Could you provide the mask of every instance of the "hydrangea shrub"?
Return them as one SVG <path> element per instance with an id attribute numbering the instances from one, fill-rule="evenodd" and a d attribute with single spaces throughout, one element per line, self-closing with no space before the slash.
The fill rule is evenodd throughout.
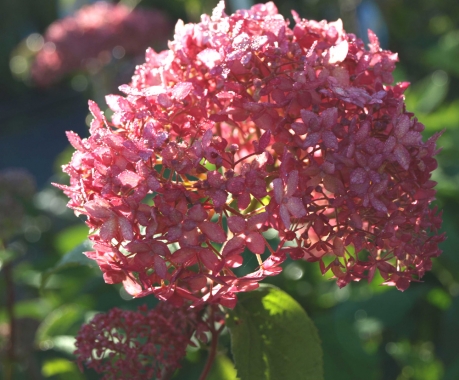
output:
<path id="1" fill-rule="evenodd" d="M 148 48 L 145 63 L 137 67 L 130 83 L 119 87 L 123 95 L 107 95 L 106 100 L 114 115 L 108 120 L 95 102 L 88 102 L 93 117 L 88 138 L 82 139 L 71 131 L 67 135 L 76 152 L 64 170 L 70 177 L 70 186 L 58 185 L 70 198 L 69 207 L 86 216 L 94 249 L 85 255 L 97 262 L 107 283 L 121 283 L 134 298 L 151 295 L 175 305 L 236 307 L 237 293 L 255 290 L 262 279 L 279 274 L 287 257 L 319 263 L 322 273 L 332 272 L 340 288 L 352 281 L 372 280 L 378 270 L 386 284 L 405 290 L 412 281 L 419 281 L 440 251 L 438 244 L 445 239 L 438 231 L 442 220 L 436 209 L 428 207 L 436 195 L 430 173 L 436 168 L 436 135 L 423 142 L 423 126 L 405 107 L 403 94 L 409 83 L 392 84 L 397 54 L 381 49 L 377 37 L 369 30 L 369 49 L 355 35 L 344 32 L 342 22 L 303 20 L 293 11 L 294 25 L 278 13 L 274 3 L 260 4 L 227 16 L 221 1 L 210 16 L 203 15 L 200 24 L 178 23 L 168 50 L 158 53 Z M 247 249 L 258 259 L 258 269 L 246 275 L 236 276 L 234 269 L 244 264 L 242 253 Z M 279 234 L 275 248 L 269 245 L 264 234 L 268 229 Z"/>

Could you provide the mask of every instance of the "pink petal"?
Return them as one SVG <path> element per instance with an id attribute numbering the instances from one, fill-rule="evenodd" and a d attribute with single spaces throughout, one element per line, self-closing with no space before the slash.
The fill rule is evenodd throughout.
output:
<path id="1" fill-rule="evenodd" d="M 167 246 L 167 244 L 157 240 L 152 240 L 154 241 L 150 243 L 151 249 L 151 250 L 154 254 L 159 255 L 167 259 L 170 256 L 171 252 Z"/>
<path id="2" fill-rule="evenodd" d="M 136 268 L 136 271 L 140 271 L 154 264 L 154 255 L 153 255 L 149 252 L 144 251 L 142 252 L 138 252 L 135 256 L 133 261 L 135 266 L 141 268 Z"/>
<path id="3" fill-rule="evenodd" d="M 238 194 L 243 192 L 244 190 L 245 180 L 242 176 L 239 176 L 231 178 L 227 181 L 226 187 L 227 191 L 228 191 L 233 194 Z"/>
<path id="4" fill-rule="evenodd" d="M 208 148 L 212 139 L 213 133 L 211 128 L 204 133 L 204 134 L 202 138 L 202 143 L 203 147 Z"/>
<path id="5" fill-rule="evenodd" d="M 297 218 L 301 218 L 307 214 L 306 210 L 303 204 L 301 199 L 297 197 L 292 197 L 290 198 L 289 198 L 287 203 L 286 205 L 291 215 L 292 215 Z"/>
<path id="6" fill-rule="evenodd" d="M 357 213 L 353 213 L 349 218 L 351 223 L 350 222 L 351 227 L 361 229 L 363 225 L 363 222 L 361 217 Z"/>
<path id="7" fill-rule="evenodd" d="M 84 152 L 87 150 L 86 149 L 81 139 L 75 132 L 71 131 L 66 131 L 66 134 L 69 141 L 74 148 L 82 152 Z"/>
<path id="8" fill-rule="evenodd" d="M 227 256 L 237 255 L 243 252 L 245 247 L 245 241 L 242 237 L 238 236 L 234 237 L 228 241 L 225 245 L 223 249 L 222 254 L 224 257 Z"/>
<path id="9" fill-rule="evenodd" d="M 414 195 L 413 194 L 413 199 L 417 200 L 426 199 L 433 199 L 434 195 L 435 197 L 436 190 L 434 189 L 418 189 Z"/>
<path id="10" fill-rule="evenodd" d="M 227 238 L 226 234 L 220 225 L 208 221 L 204 221 L 199 224 L 200 229 L 208 239 L 214 242 L 220 243 L 224 243 L 225 242 Z"/>
<path id="11" fill-rule="evenodd" d="M 405 145 L 411 146 L 416 145 L 422 140 L 422 137 L 420 133 L 416 131 L 408 131 L 401 140 L 404 146 Z"/>
<path id="12" fill-rule="evenodd" d="M 157 103 L 161 106 L 165 108 L 168 108 L 172 106 L 173 104 L 173 102 L 166 93 L 162 93 L 158 95 L 157 99 Z"/>
<path id="13" fill-rule="evenodd" d="M 116 238 L 117 230 L 118 230 L 118 226 L 116 217 L 112 217 L 103 223 L 99 232 L 100 237 L 103 241 L 110 242 L 114 238 Z"/>
<path id="14" fill-rule="evenodd" d="M 398 143 L 394 150 L 394 155 L 397 161 L 403 169 L 408 170 L 409 168 L 410 163 L 411 159 L 410 155 L 406 148 L 402 145 Z"/>
<path id="15" fill-rule="evenodd" d="M 102 206 L 96 201 L 90 201 L 85 203 L 84 207 L 90 216 L 97 219 L 105 219 L 109 218 L 112 214 L 112 212 L 107 208 Z"/>
<path id="16" fill-rule="evenodd" d="M 372 30 L 368 29 L 368 38 L 370 42 L 369 47 L 370 45 L 370 51 L 371 53 L 375 53 L 379 52 L 380 48 L 380 45 L 379 40 L 377 36 Z"/>
<path id="17" fill-rule="evenodd" d="M 147 184 L 149 189 L 153 191 L 157 191 L 161 186 L 160 182 L 153 176 L 149 176 L 147 180 Z"/>
<path id="18" fill-rule="evenodd" d="M 273 189 L 276 202 L 280 205 L 282 203 L 283 193 L 283 181 L 279 178 L 275 178 L 272 183 L 273 185 Z"/>
<path id="19" fill-rule="evenodd" d="M 196 257 L 197 249 L 186 247 L 187 248 L 182 248 L 174 252 L 171 256 L 170 261 L 176 265 L 191 265 L 196 261 Z"/>
<path id="20" fill-rule="evenodd" d="M 203 249 L 199 250 L 198 255 L 200 259 L 206 268 L 212 271 L 218 271 L 218 267 L 219 267 L 221 262 L 220 261 L 215 254 L 211 250 L 207 249 Z"/>
<path id="21" fill-rule="evenodd" d="M 178 100 L 182 100 L 191 92 L 193 88 L 193 84 L 190 82 L 180 82 L 176 84 L 172 90 L 172 97 Z"/>
<path id="22" fill-rule="evenodd" d="M 263 213 L 256 214 L 248 219 L 247 224 L 247 230 L 251 231 L 260 230 L 262 227 L 267 221 L 269 216 L 267 212 L 261 212 Z"/>
<path id="23" fill-rule="evenodd" d="M 182 228 L 179 226 L 171 226 L 173 227 L 169 227 L 167 231 L 166 237 L 169 242 L 173 242 L 178 240 L 182 235 Z"/>
<path id="24" fill-rule="evenodd" d="M 215 208 L 222 207 L 226 202 L 228 197 L 228 193 L 222 190 L 216 190 L 211 196 L 213 203 Z"/>
<path id="25" fill-rule="evenodd" d="M 132 225 L 130 221 L 127 218 L 123 217 L 118 217 L 118 221 L 119 229 L 124 240 L 128 240 L 129 241 L 133 239 L 134 237 Z"/>
<path id="26" fill-rule="evenodd" d="M 229 267 L 230 268 L 235 268 L 240 267 L 243 263 L 243 257 L 239 255 L 228 255 L 225 259 L 225 265 Z"/>
<path id="27" fill-rule="evenodd" d="M 342 62 L 346 59 L 348 52 L 349 46 L 348 42 L 345 40 L 343 41 L 342 41 L 336 45 L 331 47 L 329 51 L 330 56 L 328 64 L 333 64 L 337 63 Z"/>
<path id="28" fill-rule="evenodd" d="M 300 122 L 295 122 L 291 124 L 291 126 L 292 130 L 298 135 L 302 135 L 306 134 L 308 130 L 305 124 Z"/>
<path id="29" fill-rule="evenodd" d="M 295 192 L 297 190 L 299 178 L 298 172 L 297 170 L 293 170 L 289 175 L 288 177 L 285 196 L 287 197 L 291 197 Z"/>
<path id="30" fill-rule="evenodd" d="M 396 286 L 398 290 L 403 291 L 404 291 L 408 288 L 410 284 L 410 280 L 408 278 L 404 277 L 400 277 L 395 283 Z"/>
<path id="31" fill-rule="evenodd" d="M 309 127 L 310 122 L 312 121 L 318 124 L 317 115 L 314 113 L 310 111 L 303 109 L 300 111 L 301 117 L 306 126 Z"/>
<path id="32" fill-rule="evenodd" d="M 404 114 L 400 116 L 399 116 L 397 120 L 396 124 L 394 128 L 394 132 L 395 136 L 397 139 L 401 139 L 408 131 L 410 127 L 410 120 L 408 115 Z"/>
<path id="33" fill-rule="evenodd" d="M 247 235 L 246 240 L 247 246 L 249 250 L 256 254 L 263 254 L 265 250 L 266 246 L 266 244 L 265 240 L 262 235 L 258 232 L 251 232 Z"/>
<path id="34" fill-rule="evenodd" d="M 133 172 L 129 170 L 124 170 L 124 171 L 120 173 L 117 177 L 119 179 L 122 186 L 127 186 L 133 188 L 133 187 L 137 187 L 142 178 L 134 172 Z"/>
<path id="35" fill-rule="evenodd" d="M 188 216 L 193 220 L 197 222 L 201 222 L 207 219 L 208 215 L 203 206 L 199 204 L 192 206 L 188 211 Z"/>
<path id="36" fill-rule="evenodd" d="M 103 273 L 103 276 L 105 283 L 110 284 L 115 284 L 123 282 L 126 278 L 126 274 L 122 271 L 108 270 Z"/>
<path id="37" fill-rule="evenodd" d="M 342 195 L 345 193 L 345 189 L 343 184 L 341 180 L 334 175 L 332 175 L 326 174 L 323 179 L 323 184 L 326 190 L 334 194 Z"/>
<path id="38" fill-rule="evenodd" d="M 243 193 L 238 196 L 237 197 L 238 207 L 240 210 L 244 210 L 250 205 L 251 199 L 250 194 L 248 191 L 244 191 Z"/>
<path id="39" fill-rule="evenodd" d="M 330 131 L 323 131 L 322 134 L 322 139 L 326 147 L 326 148 L 333 149 L 338 149 L 338 140 L 334 133 Z"/>
<path id="40" fill-rule="evenodd" d="M 392 152 L 395 147 L 397 143 L 397 141 L 395 137 L 393 136 L 389 136 L 385 142 L 384 145 L 384 150 L 382 150 L 386 153 L 388 153 Z"/>
<path id="41" fill-rule="evenodd" d="M 388 212 L 387 208 L 384 203 L 380 200 L 374 197 L 374 195 L 370 193 L 370 201 L 371 205 L 377 210 L 386 213 Z"/>
<path id="42" fill-rule="evenodd" d="M 216 171 L 211 171 L 207 173 L 207 179 L 209 183 L 213 188 L 218 189 L 219 189 L 224 185 L 225 181 L 224 177 L 218 172 Z"/>
<path id="43" fill-rule="evenodd" d="M 370 123 L 367 121 L 365 121 L 360 127 L 358 131 L 355 135 L 355 141 L 356 143 L 360 143 L 364 141 L 369 135 L 371 127 Z"/>
<path id="44" fill-rule="evenodd" d="M 303 149 L 308 147 L 312 147 L 316 145 L 319 142 L 321 135 L 319 132 L 314 132 L 308 134 L 302 146 Z"/>
<path id="45" fill-rule="evenodd" d="M 333 241 L 333 251 L 336 256 L 343 257 L 345 249 L 344 244 L 341 238 L 337 237 L 335 237 Z"/>
<path id="46" fill-rule="evenodd" d="M 283 223 L 287 230 L 288 229 L 289 229 L 291 224 L 290 221 L 290 214 L 287 208 L 283 203 L 280 207 L 280 216 Z"/>
<path id="47" fill-rule="evenodd" d="M 367 175 L 366 171 L 362 168 L 358 168 L 351 172 L 350 179 L 350 183 L 353 184 L 363 184 L 367 179 Z"/>
<path id="48" fill-rule="evenodd" d="M 197 58 L 206 65 L 208 69 L 211 69 L 221 62 L 221 56 L 219 52 L 213 49 L 207 48 L 209 49 L 202 50 L 198 55 L 197 53 Z"/>
<path id="49" fill-rule="evenodd" d="M 263 130 L 270 130 L 274 129 L 278 119 L 279 119 L 277 112 L 272 109 L 265 109 L 260 115 L 259 113 L 260 116 L 253 120 L 257 127 Z"/>
<path id="50" fill-rule="evenodd" d="M 239 233 L 243 232 L 246 226 L 246 222 L 245 219 L 240 216 L 234 215 L 236 216 L 231 216 L 227 219 L 228 227 L 233 233 Z"/>
<path id="51" fill-rule="evenodd" d="M 146 237 L 151 237 L 155 234 L 158 227 L 158 224 L 156 220 L 151 220 L 147 226 L 146 231 Z"/>
<path id="52" fill-rule="evenodd" d="M 130 277 L 125 277 L 127 278 L 123 281 L 123 285 L 127 293 L 135 297 L 137 295 L 142 292 L 142 288 L 137 282 L 133 281 Z"/>
<path id="53" fill-rule="evenodd" d="M 270 142 L 271 136 L 271 132 L 268 130 L 260 137 L 258 146 L 258 150 L 259 152 L 263 152 L 268 146 Z"/>
<path id="54" fill-rule="evenodd" d="M 156 255 L 154 257 L 154 268 L 156 273 L 160 278 L 165 279 L 167 275 L 167 267 L 165 262 L 164 261 L 160 256 Z"/>
<path id="55" fill-rule="evenodd" d="M 90 112 L 91 112 L 95 119 L 102 122 L 103 121 L 105 121 L 105 117 L 103 114 L 103 113 L 98 106 L 97 103 L 91 100 L 88 100 L 88 104 Z"/>
<path id="56" fill-rule="evenodd" d="M 132 112 L 132 108 L 128 100 L 118 95 L 107 95 L 105 98 L 106 102 L 110 109 L 116 112 Z"/>
<path id="57" fill-rule="evenodd" d="M 321 124 L 323 129 L 328 130 L 332 128 L 337 122 L 338 114 L 338 109 L 335 107 L 331 107 L 333 108 L 328 108 L 322 112 L 321 117 Z"/>

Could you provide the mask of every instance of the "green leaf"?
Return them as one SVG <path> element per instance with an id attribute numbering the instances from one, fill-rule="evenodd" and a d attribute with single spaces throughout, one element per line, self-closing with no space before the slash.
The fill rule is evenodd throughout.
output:
<path id="1" fill-rule="evenodd" d="M 86 257 L 83 253 L 92 249 L 92 244 L 88 239 L 76 247 L 59 260 L 57 264 L 42 274 L 41 283 L 40 289 L 43 290 L 50 276 L 62 270 L 73 267 L 82 266 L 87 266 L 91 268 L 97 268 L 98 266 L 96 262 Z"/>
<path id="2" fill-rule="evenodd" d="M 218 354 L 216 357 L 208 377 L 208 380 L 238 380 L 236 371 L 232 362 L 228 357 L 222 354 Z"/>
<path id="3" fill-rule="evenodd" d="M 45 377 L 49 377 L 64 374 L 68 375 L 72 373 L 79 375 L 79 371 L 77 365 L 73 362 L 69 360 L 62 358 L 55 358 L 47 360 L 43 363 L 42 370 L 42 375 Z M 76 378 L 82 379 L 81 375 Z"/>
<path id="4" fill-rule="evenodd" d="M 232 351 L 238 376 L 241 380 L 323 380 L 323 374 L 322 351 L 318 334 L 315 326 L 301 306 L 289 295 L 277 288 L 264 285 L 254 292 L 238 294 L 238 303 L 234 310 L 229 312 L 227 319 L 227 325 L 230 331 Z"/>
<path id="5" fill-rule="evenodd" d="M 56 343 L 52 340 L 59 336 L 67 336 L 72 334 L 73 332 L 72 328 L 81 322 L 84 316 L 84 311 L 78 304 L 69 304 L 61 307 L 48 314 L 44 319 L 38 328 L 35 337 L 36 344 L 42 349 L 46 349 L 53 348 Z"/>
<path id="6" fill-rule="evenodd" d="M 78 224 L 67 228 L 57 234 L 54 240 L 54 245 L 60 254 L 64 254 L 70 251 L 76 247 L 83 242 L 84 242 L 88 235 L 88 227 L 83 224 Z"/>
<path id="7" fill-rule="evenodd" d="M 0 267 L 1 269 L 4 265 L 13 260 L 18 256 L 18 254 L 12 250 L 4 249 L 6 250 L 0 249 Z"/>

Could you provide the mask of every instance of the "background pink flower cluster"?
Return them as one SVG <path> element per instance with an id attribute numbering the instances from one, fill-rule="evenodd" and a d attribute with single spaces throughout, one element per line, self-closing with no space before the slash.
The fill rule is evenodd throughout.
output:
<path id="1" fill-rule="evenodd" d="M 64 75 L 75 70 L 90 71 L 96 71 L 111 61 L 114 49 L 122 49 L 114 55 L 121 55 L 135 56 L 143 54 L 144 50 L 153 43 L 157 43 L 166 39 L 171 28 L 166 16 L 158 11 L 137 9 L 133 10 L 122 4 L 113 4 L 103 1 L 99 1 L 93 4 L 84 6 L 73 15 L 53 23 L 48 29 L 45 35 L 45 44 L 37 55 L 32 68 L 32 75 L 34 82 L 42 86 L 47 86 L 58 81 Z"/>
<path id="2" fill-rule="evenodd" d="M 77 336 L 75 354 L 81 369 L 83 364 L 103 375 L 102 380 L 114 380 L 128 377 L 133 380 L 165 378 L 166 374 L 170 377 L 180 365 L 180 361 L 185 355 L 185 350 L 190 341 L 191 335 L 198 325 L 196 311 L 189 309 L 177 308 L 167 303 L 160 303 L 156 308 L 149 310 L 145 307 L 140 307 L 137 311 L 123 310 L 115 308 L 106 313 L 97 314 L 88 324 L 83 325 Z"/>
<path id="3" fill-rule="evenodd" d="M 209 16 L 204 15 L 199 24 L 178 24 L 169 50 L 158 53 L 149 48 L 144 65 L 138 66 L 130 84 L 119 87 L 126 96 L 108 95 L 107 102 L 114 114 L 109 122 L 94 102 L 89 103 L 94 117 L 87 140 L 69 131 L 68 138 L 77 151 L 63 170 L 70 175 L 70 186 L 60 186 L 70 198 L 69 207 L 86 216 L 95 250 L 85 254 L 98 262 L 107 283 L 122 283 L 128 292 L 137 297 L 150 294 L 171 302 L 216 303 L 233 308 L 237 292 L 255 289 L 261 279 L 281 272 L 280 264 L 288 257 L 319 262 L 323 273 L 331 269 L 340 286 L 363 279 L 371 279 L 378 270 L 386 282 L 404 291 L 412 280 L 419 280 L 431 265 L 431 258 L 441 254 L 437 244 L 445 238 L 437 233 L 441 220 L 436 211 L 428 208 L 436 193 L 430 174 L 436 167 L 436 136 L 422 142 L 423 125 L 405 109 L 403 93 L 408 83 L 391 84 L 397 55 L 381 49 L 377 37 L 370 31 L 369 51 L 355 35 L 345 33 L 340 20 L 331 23 L 300 19 L 295 12 L 293 29 L 272 3 L 260 4 L 227 17 L 222 1 Z M 233 269 L 243 264 L 243 250 L 248 249 L 258 259 L 259 269 L 239 278 Z M 271 228 L 280 235 L 276 247 L 269 246 L 263 233 Z"/>

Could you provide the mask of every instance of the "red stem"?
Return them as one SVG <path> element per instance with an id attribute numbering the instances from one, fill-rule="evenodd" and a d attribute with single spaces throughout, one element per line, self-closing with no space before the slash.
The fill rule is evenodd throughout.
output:
<path id="1" fill-rule="evenodd" d="M 214 310 L 211 305 L 209 320 L 209 324 L 211 335 L 211 345 L 207 360 L 204 368 L 199 380 L 205 380 L 207 377 L 211 369 L 215 359 L 217 351 L 218 338 L 220 331 L 215 329 L 214 316 Z"/>

